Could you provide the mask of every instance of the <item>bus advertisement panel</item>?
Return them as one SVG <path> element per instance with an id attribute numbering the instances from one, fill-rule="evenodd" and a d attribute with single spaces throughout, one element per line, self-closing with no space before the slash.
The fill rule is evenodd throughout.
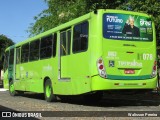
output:
<path id="1" fill-rule="evenodd" d="M 129 40 L 146 41 L 151 41 L 153 40 L 152 25 L 151 19 L 147 17 L 135 15 L 123 14 L 111 13 L 107 13 L 103 15 L 103 36 L 108 39 L 125 40 Z"/>

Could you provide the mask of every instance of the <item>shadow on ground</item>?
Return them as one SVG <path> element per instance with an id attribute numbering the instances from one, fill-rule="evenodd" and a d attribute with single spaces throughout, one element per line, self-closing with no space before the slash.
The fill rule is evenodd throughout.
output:
<path id="1" fill-rule="evenodd" d="M 104 94 L 104 96 L 102 100 L 98 102 L 94 103 L 90 102 L 91 103 L 87 102 L 87 103 L 81 99 L 75 98 L 77 97 L 70 99 L 72 98 L 68 98 L 68 100 L 64 101 L 62 101 L 62 102 L 74 104 L 85 105 L 90 106 L 107 107 L 113 107 L 130 106 L 159 106 L 160 104 L 160 94 L 156 93 L 149 93 L 147 94 L 142 94 L 126 95 L 120 95 Z"/>
<path id="2" fill-rule="evenodd" d="M 73 104 L 89 106 L 106 107 L 113 107 L 130 106 L 159 106 L 160 104 L 160 94 L 155 92 L 151 92 L 151 93 L 144 94 L 140 94 L 124 95 L 119 94 L 115 95 L 113 94 L 109 94 L 105 93 L 103 99 L 101 101 L 92 103 L 93 102 L 86 102 L 84 101 L 82 96 L 73 96 L 63 97 L 65 96 L 58 97 L 58 98 L 57 102 Z M 28 93 L 26 93 L 20 96 L 25 97 L 33 99 L 44 100 L 44 95 L 42 94 Z"/>
<path id="3" fill-rule="evenodd" d="M 0 106 L 0 111 L 2 112 L 6 111 L 15 112 L 19 112 L 10 108 L 5 107 L 1 105 Z"/>

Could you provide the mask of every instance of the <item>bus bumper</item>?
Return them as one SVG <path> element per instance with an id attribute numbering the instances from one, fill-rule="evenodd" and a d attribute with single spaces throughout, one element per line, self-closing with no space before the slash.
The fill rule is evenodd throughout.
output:
<path id="1" fill-rule="evenodd" d="M 91 78 L 93 79 L 92 80 L 91 84 L 92 83 L 91 87 L 92 91 L 101 90 L 110 90 L 125 89 L 155 89 L 157 85 L 157 77 L 151 79 L 139 80 L 119 80 L 105 79 L 99 76 L 95 76 Z"/>

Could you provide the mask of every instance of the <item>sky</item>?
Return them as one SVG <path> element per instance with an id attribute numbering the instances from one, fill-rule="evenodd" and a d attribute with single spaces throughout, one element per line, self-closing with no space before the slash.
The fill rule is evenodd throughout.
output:
<path id="1" fill-rule="evenodd" d="M 27 33 L 28 27 L 29 29 L 30 24 L 35 22 L 34 17 L 40 13 L 45 9 L 47 9 L 47 4 L 43 1 L 45 0 L 0 0 L 0 34 L 2 34 L 13 40 L 16 44 L 17 43 L 21 41 L 25 40 L 29 37 L 29 33 Z"/>

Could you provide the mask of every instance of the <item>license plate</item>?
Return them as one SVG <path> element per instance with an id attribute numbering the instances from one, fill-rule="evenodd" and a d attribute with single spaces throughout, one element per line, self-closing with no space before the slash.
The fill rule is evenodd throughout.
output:
<path id="1" fill-rule="evenodd" d="M 135 74 L 135 71 L 133 70 L 127 69 L 123 71 L 125 72 L 123 73 L 128 74 Z"/>

